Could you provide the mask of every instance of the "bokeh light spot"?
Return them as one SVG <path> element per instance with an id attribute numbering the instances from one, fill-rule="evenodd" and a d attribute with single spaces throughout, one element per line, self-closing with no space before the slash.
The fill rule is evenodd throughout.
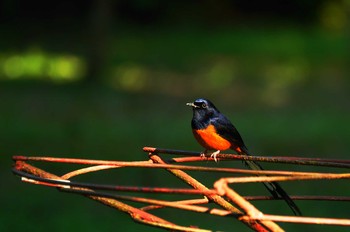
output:
<path id="1" fill-rule="evenodd" d="M 147 70 L 146 70 L 140 66 L 127 64 L 129 65 L 122 65 L 118 67 L 117 68 L 115 72 L 115 76 L 118 81 L 118 85 L 122 88 L 131 91 L 138 91 L 144 88 L 145 85 L 147 80 Z"/>
<path id="2" fill-rule="evenodd" d="M 11 79 L 15 79 L 18 78 L 23 75 L 24 70 L 24 62 L 21 56 L 17 55 L 15 55 L 5 59 L 4 66 L 4 72 L 6 76 Z"/>
<path id="3" fill-rule="evenodd" d="M 61 81 L 75 81 L 81 79 L 84 75 L 86 71 L 85 68 L 85 62 L 80 58 L 74 55 L 58 54 L 49 54 L 44 52 L 39 49 L 32 49 L 27 52 L 15 54 L 0 54 L 0 73 L 4 79 L 38 79 L 42 80 L 49 79 L 60 82 Z"/>

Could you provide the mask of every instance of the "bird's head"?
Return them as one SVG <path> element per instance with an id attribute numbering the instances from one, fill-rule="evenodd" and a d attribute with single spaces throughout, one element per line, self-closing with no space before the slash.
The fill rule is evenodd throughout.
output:
<path id="1" fill-rule="evenodd" d="M 193 109 L 194 115 L 203 116 L 212 115 L 219 112 L 212 102 L 206 99 L 200 98 L 191 103 L 187 103 L 186 105 L 191 106 Z"/>

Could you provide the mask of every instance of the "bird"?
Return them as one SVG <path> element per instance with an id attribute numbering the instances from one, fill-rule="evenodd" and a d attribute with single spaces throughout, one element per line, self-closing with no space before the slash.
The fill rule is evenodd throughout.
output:
<path id="1" fill-rule="evenodd" d="M 244 155 L 250 155 L 250 154 L 240 134 L 236 128 L 225 115 L 220 112 L 210 100 L 202 98 L 198 98 L 193 102 L 185 104 L 193 108 L 193 116 L 191 122 L 192 131 L 195 138 L 201 146 L 205 148 L 205 151 L 200 155 L 203 156 L 209 151 L 214 151 L 210 156 L 217 162 L 216 156 L 222 151 L 230 149 L 234 150 L 237 154 Z M 301 215 L 301 211 L 295 203 L 281 186 L 276 182 L 262 182 L 274 198 L 280 198 L 284 199 L 295 215 Z M 244 161 L 247 166 L 253 170 L 264 170 L 260 164 L 254 161 L 248 160 Z"/>

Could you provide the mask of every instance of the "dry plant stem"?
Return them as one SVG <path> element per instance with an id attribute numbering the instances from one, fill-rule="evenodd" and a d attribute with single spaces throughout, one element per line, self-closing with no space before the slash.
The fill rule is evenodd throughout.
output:
<path id="1" fill-rule="evenodd" d="M 225 216 L 232 213 L 230 212 L 225 210 L 213 209 L 209 209 L 208 207 L 193 205 L 189 203 L 198 203 L 198 200 L 194 201 L 175 201 L 175 202 L 159 200 L 154 199 L 137 197 L 112 194 L 95 192 L 81 190 L 77 190 L 65 189 L 63 187 L 62 191 L 66 192 L 92 196 L 101 197 L 113 198 L 113 199 L 130 201 L 143 203 L 154 204 L 158 206 L 169 207 L 174 208 L 191 211 L 201 213 L 209 213 L 213 215 L 224 216 Z M 145 206 L 141 209 L 144 210 Z"/>
<path id="2" fill-rule="evenodd" d="M 206 209 L 202 211 L 213 215 L 222 216 L 227 216 L 231 214 L 232 214 L 232 212 L 225 210 L 214 208 L 211 209 L 203 206 L 202 208 L 204 209 L 204 208 Z M 208 200 L 206 199 L 196 199 L 194 200 L 175 201 L 171 203 L 178 204 L 189 205 L 200 204 L 204 204 L 203 200 L 204 201 L 208 204 Z M 140 208 L 145 211 L 157 209 L 164 208 L 164 206 L 158 205 L 149 205 L 151 206 L 147 206 Z"/>
<path id="3" fill-rule="evenodd" d="M 241 183 L 275 181 L 350 179 L 350 173 L 327 173 L 305 172 L 275 171 L 259 171 L 242 169 L 209 167 L 169 164 L 173 163 L 206 161 L 212 159 L 199 157 L 199 152 L 195 152 L 145 147 L 144 151 L 150 152 L 150 160 L 129 162 L 47 157 L 36 157 L 14 156 L 13 159 L 17 162 L 12 172 L 22 177 L 22 181 L 57 188 L 62 191 L 80 194 L 128 214 L 137 222 L 163 228 L 174 231 L 208 232 L 208 230 L 180 226 L 144 211 L 168 207 L 221 216 L 234 216 L 252 229 L 258 231 L 283 231 L 275 222 L 333 225 L 350 226 L 350 219 L 340 218 L 327 218 L 305 217 L 285 216 L 264 214 L 254 207 L 248 200 L 278 200 L 277 198 L 262 196 L 251 196 L 245 197 L 241 196 L 230 187 L 229 183 Z M 125 167 L 150 168 L 159 168 L 166 169 L 177 177 L 193 187 L 188 189 L 130 186 L 117 186 L 70 181 L 69 179 L 78 175 L 104 170 Z M 243 156 L 232 154 L 221 154 L 217 156 L 225 160 L 251 160 L 309 165 L 336 167 L 350 167 L 350 160 L 342 160 L 294 157 L 273 157 Z M 206 196 L 206 198 L 174 201 L 165 201 L 149 198 L 118 195 L 98 190 L 144 192 L 175 194 L 198 194 Z M 183 171 L 184 170 L 214 172 L 220 172 L 240 174 L 261 175 L 257 176 L 223 178 L 215 183 L 215 189 L 209 189 L 201 183 Z M 30 165 L 22 161 L 38 161 L 90 165 L 90 167 L 86 167 L 72 171 L 60 177 Z M 350 197 L 320 196 L 292 196 L 291 199 L 308 200 L 320 200 L 349 201 Z M 140 209 L 128 205 L 123 201 L 130 201 L 151 204 Z M 164 161 L 158 156 L 158 152 L 163 153 L 183 156 Z M 202 206 L 198 204 L 206 204 L 212 201 L 224 209 Z M 230 201 L 231 201 L 241 209 L 236 208 Z M 225 195 L 224 199 L 221 194 Z"/>
<path id="4" fill-rule="evenodd" d="M 106 190 L 126 192 L 132 192 L 155 193 L 178 194 L 197 195 L 216 194 L 216 190 L 203 191 L 195 189 L 181 189 L 171 188 L 151 187 L 129 186 L 119 186 L 98 184 L 94 184 L 77 182 L 65 180 L 52 179 L 44 178 L 33 175 L 26 173 L 21 172 L 16 169 L 12 171 L 17 175 L 22 176 L 22 181 L 31 182 L 29 183 L 37 184 L 54 187 L 62 188 L 66 187 L 67 188 L 75 187 L 82 188 L 86 188 L 96 190 Z"/>
<path id="5" fill-rule="evenodd" d="M 292 200 L 308 200 L 325 201 L 350 201 L 350 197 L 340 196 L 290 196 Z M 279 197 L 280 198 L 276 198 L 272 196 L 244 196 L 244 200 L 245 199 L 249 201 L 268 200 L 283 200 L 283 198 Z"/>
<path id="6" fill-rule="evenodd" d="M 101 165 L 119 167 L 129 167 L 150 168 L 173 169 L 189 170 L 196 171 L 218 172 L 237 173 L 241 174 L 258 175 L 286 175 L 290 176 L 311 175 L 327 175 L 331 173 L 327 173 L 303 172 L 279 171 L 275 171 L 265 170 L 260 171 L 256 170 L 239 169 L 233 168 L 219 168 L 194 166 L 182 165 L 174 165 L 165 163 L 156 165 L 148 161 L 132 162 L 111 161 L 103 160 L 93 160 L 83 159 L 65 158 L 43 157 L 32 157 L 18 156 L 14 156 L 13 159 L 17 161 L 37 161 L 54 162 L 58 162 L 76 164 Z M 84 169 L 77 174 L 84 174 Z M 68 175 L 76 175 L 75 171 Z M 91 171 L 88 167 L 85 171 L 87 172 Z M 190 156 L 186 158 L 191 158 Z M 199 157 L 195 157 L 196 159 Z"/>
<path id="7" fill-rule="evenodd" d="M 296 176 L 267 176 L 247 177 L 243 177 L 225 178 L 221 178 L 223 179 L 228 183 L 244 183 L 255 182 L 253 183 L 260 182 L 274 182 L 278 181 L 279 182 L 284 181 L 305 180 L 314 180 L 335 179 L 349 179 L 350 177 L 350 173 L 343 173 L 339 174 L 330 174 L 326 175 L 324 174 L 320 175 L 316 175 Z M 217 181 L 217 182 L 221 181 L 221 179 Z"/>
<path id="8" fill-rule="evenodd" d="M 246 217 L 251 219 L 270 220 L 281 222 L 294 223 L 312 224 L 327 225 L 328 225 L 350 226 L 350 220 L 348 219 L 328 218 L 306 217 L 289 216 L 271 215 L 266 215 L 268 214 L 257 217 L 257 218 L 245 216 L 241 216 L 244 218 Z"/>
<path id="9" fill-rule="evenodd" d="M 203 191 L 195 189 L 164 188 L 156 187 L 125 186 L 104 185 L 98 184 L 82 183 L 78 182 L 64 181 L 57 180 L 44 178 L 36 176 L 16 170 L 13 170 L 14 173 L 22 177 L 22 181 L 34 184 L 37 184 L 51 187 L 64 188 L 76 187 L 87 188 L 97 190 L 109 190 L 125 192 L 135 192 L 154 193 L 177 194 L 186 194 L 184 195 L 193 194 L 198 195 L 217 194 L 217 192 L 214 188 L 207 191 Z M 329 201 L 350 201 L 350 197 L 342 196 L 291 196 L 291 199 L 296 200 L 306 200 Z M 250 201 L 265 200 L 283 200 L 283 198 L 278 198 L 271 196 L 243 196 L 246 200 Z M 192 202 L 198 202 L 196 203 L 188 203 L 191 204 L 204 204 L 208 203 L 208 199 L 197 199 Z M 236 181 L 239 183 L 251 182 L 251 179 L 244 181 Z M 187 201 L 191 201 L 193 200 L 184 200 Z M 159 208 L 162 206 L 156 206 Z"/>
<path id="10" fill-rule="evenodd" d="M 80 169 L 76 170 L 73 171 L 66 174 L 60 177 L 63 179 L 69 179 L 75 176 L 88 173 L 90 172 L 94 172 L 103 170 L 116 168 L 120 168 L 120 166 L 101 165 L 100 165 L 96 165 L 98 166 L 94 166 Z"/>
<path id="11" fill-rule="evenodd" d="M 181 204 L 192 205 L 205 204 L 209 203 L 208 199 L 206 198 L 202 198 L 198 199 L 183 200 L 177 201 L 173 201 L 173 203 L 177 203 Z M 143 210 L 152 210 L 156 209 L 163 208 L 163 206 L 155 205 L 150 205 L 140 208 Z M 229 211 L 224 211 L 227 212 Z"/>
<path id="12" fill-rule="evenodd" d="M 191 186 L 196 189 L 201 189 L 199 190 L 205 191 L 209 190 L 208 188 L 189 175 L 183 171 L 178 169 L 166 169 L 170 172 L 176 176 L 184 181 Z M 205 196 L 210 200 L 221 206 L 225 209 L 231 211 L 235 217 L 243 216 L 242 212 L 220 196 L 216 194 L 209 194 Z M 241 220 L 241 221 L 252 229 L 256 231 L 267 231 L 263 222 L 256 221 L 252 220 L 243 220 L 245 219 Z M 156 163 L 163 164 L 165 163 L 158 155 L 151 153 L 150 154 L 150 158 Z M 282 229 L 279 231 L 283 231 Z"/>
<path id="13" fill-rule="evenodd" d="M 259 220 L 266 221 L 273 221 L 295 223 L 321 224 L 349 226 L 350 224 L 350 219 L 321 218 L 309 217 L 289 216 L 269 215 L 264 215 L 245 199 L 235 192 L 232 188 L 228 187 L 228 183 L 237 183 L 234 178 L 222 178 L 215 182 L 214 186 L 220 194 L 227 196 L 248 214 L 248 216 L 242 216 L 242 218 Z M 237 182 L 240 183 L 242 182 Z"/>
<path id="14" fill-rule="evenodd" d="M 323 166 L 331 167 L 346 168 L 350 168 L 350 160 L 324 159 L 316 158 L 294 157 L 283 157 L 277 156 L 273 157 L 263 156 L 252 156 L 232 154 L 223 154 L 221 153 L 217 155 L 217 159 L 228 160 L 250 160 L 263 162 L 284 163 L 296 164 L 300 165 Z M 178 150 L 166 149 L 150 147 L 144 147 L 143 150 L 147 152 L 178 155 L 191 156 L 198 156 L 201 154 L 198 152 L 194 152 Z"/>
<path id="15" fill-rule="evenodd" d="M 216 182 L 214 186 L 218 191 L 220 195 L 225 195 L 230 199 L 242 209 L 244 210 L 249 217 L 246 218 L 248 219 L 252 219 L 253 218 L 262 222 L 268 228 L 272 231 L 284 231 L 278 225 L 271 220 L 267 220 L 261 221 L 261 217 L 263 216 L 263 213 L 256 208 L 249 202 L 246 200 L 232 189 L 228 187 L 227 182 L 221 181 L 223 182 Z M 242 218 L 238 219 L 242 220 Z"/>
<path id="16" fill-rule="evenodd" d="M 116 208 L 120 210 L 129 214 L 135 221 L 153 226 L 158 227 L 169 229 L 172 231 L 176 231 L 203 232 L 209 232 L 211 231 L 207 230 L 185 227 L 176 225 L 163 219 L 157 217 L 153 215 L 136 208 L 130 206 L 126 204 L 120 202 L 113 199 L 102 197 L 90 196 L 86 196 L 92 199 L 100 202 L 104 204 L 113 208 Z"/>
<path id="17" fill-rule="evenodd" d="M 178 194 L 186 194 L 184 195 L 193 194 L 199 195 L 216 194 L 217 192 L 214 188 L 207 191 L 203 191 L 195 189 L 182 189 L 151 187 L 127 186 L 121 186 L 107 185 L 84 183 L 67 181 L 63 181 L 44 178 L 36 176 L 16 170 L 12 170 L 16 175 L 22 176 L 22 181 L 30 183 L 59 188 L 67 188 L 76 187 L 87 188 L 97 190 L 109 190 L 127 192 L 134 192 L 155 193 Z M 306 200 L 329 201 L 350 201 L 350 197 L 340 196 L 291 196 L 291 199 L 296 200 Z M 265 200 L 283 200 L 283 198 L 278 198 L 271 196 L 243 196 L 246 200 L 250 201 Z M 177 201 L 180 202 L 190 202 L 186 204 L 205 204 L 209 201 L 205 198 L 206 199 L 200 199 Z M 162 208 L 162 206 L 150 206 L 150 208 L 154 209 L 158 208 Z"/>
<path id="18" fill-rule="evenodd" d="M 44 178 L 20 172 L 16 169 L 12 171 L 17 175 L 22 176 L 22 181 L 27 182 L 34 184 L 38 184 L 47 186 L 52 187 L 63 188 L 76 187 L 87 188 L 97 190 L 109 190 L 125 192 L 133 192 L 156 193 L 179 194 L 194 194 L 199 195 L 216 194 L 217 192 L 214 188 L 207 191 L 203 191 L 196 189 L 163 188 L 155 187 L 126 186 L 121 186 L 107 185 L 84 183 L 68 181 L 69 183 L 68 185 L 66 181 L 61 181 L 57 180 Z M 291 199 L 296 200 L 306 200 L 329 201 L 350 201 L 350 197 L 340 196 L 291 196 Z M 265 200 L 281 200 L 284 198 L 278 198 L 270 196 L 243 196 L 246 200 L 250 201 Z M 251 178 L 245 179 L 240 179 L 238 177 L 230 180 L 226 178 L 229 182 L 235 182 L 236 179 L 238 183 L 244 183 L 253 181 Z M 207 199 L 202 199 L 204 203 L 203 204 L 207 203 Z M 258 181 L 266 181 L 266 179 L 261 179 Z M 340 177 L 344 177 L 342 173 Z"/>
<path id="19" fill-rule="evenodd" d="M 132 218 L 134 219 L 134 220 L 141 223 L 150 225 L 154 227 L 159 227 L 167 229 L 170 231 L 176 231 L 193 232 L 213 232 L 210 230 L 200 229 L 189 227 L 180 226 L 174 225 L 165 224 L 156 222 L 152 222 L 144 219 L 137 216 Z"/>
<path id="20" fill-rule="evenodd" d="M 181 231 L 190 231 L 203 232 L 208 230 L 203 230 L 199 229 L 177 226 L 174 224 L 163 219 L 123 203 L 114 199 L 107 198 L 103 197 L 91 196 L 87 195 L 88 198 L 95 200 L 101 203 L 129 214 L 136 221 L 155 226 L 176 230 Z M 57 176 L 32 166 L 26 163 L 21 161 L 16 161 L 15 169 L 29 173 L 39 177 L 58 180 L 65 180 Z M 72 189 L 88 191 L 93 191 L 85 188 L 77 188 L 73 187 Z"/>

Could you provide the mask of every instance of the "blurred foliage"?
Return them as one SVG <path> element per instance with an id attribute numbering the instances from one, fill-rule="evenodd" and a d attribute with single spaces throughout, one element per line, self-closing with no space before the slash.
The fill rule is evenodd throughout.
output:
<path id="1" fill-rule="evenodd" d="M 274 1 L 202 1 L 200 5 L 195 2 L 181 1 L 171 2 L 155 0 L 112 1 L 106 0 L 46 2 L 40 1 L 7 0 L 0 3 L 0 123 L 1 181 L 3 205 L 0 214 L 0 231 L 46 230 L 59 231 L 109 231 L 116 228 L 125 231 L 156 231 L 156 229 L 135 224 L 125 215 L 79 197 L 65 194 L 45 188 L 22 183 L 10 173 L 11 155 L 33 155 L 123 160 L 144 160 L 148 157 L 140 151 L 143 146 L 155 146 L 179 149 L 202 150 L 191 134 L 190 126 L 191 112 L 184 104 L 198 97 L 209 97 L 235 124 L 253 153 L 263 155 L 284 155 L 314 157 L 348 158 L 350 132 L 349 115 L 350 84 L 349 21 L 350 2 L 346 0 Z M 86 176 L 86 180 L 102 183 L 151 186 L 185 186 L 160 170 L 125 170 Z M 348 203 L 297 202 L 305 215 L 318 216 L 344 217 L 348 211 Z M 240 223 L 201 215 L 200 223 L 197 214 L 185 213 L 186 219 L 176 221 L 186 225 L 198 223 L 201 227 L 229 231 L 234 227 L 241 231 L 246 230 Z M 290 194 L 313 194 L 320 186 L 318 182 L 283 183 Z M 325 184 L 321 194 L 346 195 L 350 190 L 343 180 Z M 285 224 L 286 231 L 347 231 L 345 228 Z M 266 193 L 264 187 L 240 186 L 239 190 L 250 195 Z M 286 213 L 289 208 L 283 208 L 278 201 L 267 207 L 263 202 L 258 205 L 274 212 Z M 217 177 L 196 173 L 196 177 L 205 179 L 209 187 Z M 178 211 L 162 210 L 161 214 L 172 219 Z M 322 168 L 289 167 L 293 169 L 315 171 L 328 171 Z M 286 165 L 264 164 L 269 169 L 286 169 Z M 62 174 L 66 167 L 47 165 Z M 230 164 L 242 168 L 241 162 Z M 222 167 L 228 164 L 218 163 Z"/>
<path id="2" fill-rule="evenodd" d="M 42 80 L 47 81 L 47 80 L 55 82 L 74 82 L 81 79 L 84 75 L 85 69 L 85 65 L 81 59 L 74 55 L 66 54 L 58 55 L 50 54 L 46 54 L 38 49 L 31 49 L 21 54 L 0 54 L 0 65 L 1 69 L 0 71 L 2 79 L 16 80 L 27 79 Z"/>

